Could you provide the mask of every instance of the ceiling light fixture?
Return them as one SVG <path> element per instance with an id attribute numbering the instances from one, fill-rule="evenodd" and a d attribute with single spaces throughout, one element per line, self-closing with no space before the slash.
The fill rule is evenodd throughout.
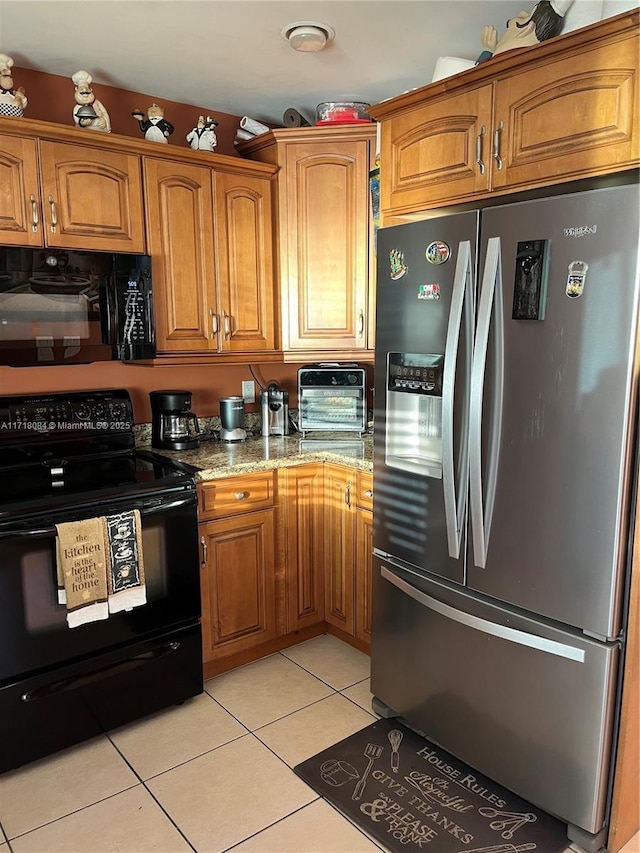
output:
<path id="1" fill-rule="evenodd" d="M 280 32 L 283 39 L 287 40 L 294 50 L 302 52 L 317 52 L 323 49 L 327 43 L 334 38 L 335 32 L 333 28 L 324 24 L 312 21 L 300 21 L 288 25 L 282 28 Z"/>

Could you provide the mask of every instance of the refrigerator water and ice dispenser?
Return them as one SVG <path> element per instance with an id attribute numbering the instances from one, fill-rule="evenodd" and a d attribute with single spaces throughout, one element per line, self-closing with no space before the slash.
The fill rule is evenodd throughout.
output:
<path id="1" fill-rule="evenodd" d="M 444 358 L 443 354 L 422 354 L 389 352 L 387 362 L 387 381 L 385 461 L 388 466 L 438 479 L 442 479 L 442 397 Z"/>

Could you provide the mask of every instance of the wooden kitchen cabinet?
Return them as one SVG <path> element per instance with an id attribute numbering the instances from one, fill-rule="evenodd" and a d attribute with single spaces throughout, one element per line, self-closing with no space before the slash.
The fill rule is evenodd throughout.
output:
<path id="1" fill-rule="evenodd" d="M 217 172 L 210 167 L 148 157 L 144 161 L 145 193 L 149 224 L 148 243 L 153 258 L 157 353 L 199 353 L 260 352 L 274 349 L 273 278 L 270 177 Z"/>
<path id="2" fill-rule="evenodd" d="M 275 638 L 277 631 L 276 600 L 276 568 L 274 472 L 264 472 L 256 475 L 241 475 L 200 485 L 199 490 L 203 655 L 205 664 L 257 647 Z"/>
<path id="3" fill-rule="evenodd" d="M 279 490 L 283 498 L 283 527 L 285 546 L 286 607 L 287 611 L 286 631 L 296 631 L 324 621 L 324 553 L 323 534 L 324 526 L 323 491 L 324 465 L 313 463 L 279 470 Z"/>
<path id="4" fill-rule="evenodd" d="M 373 107 L 370 113 L 381 122 L 381 206 L 384 221 L 447 204 L 457 204 L 635 168 L 640 164 L 640 104 L 638 100 L 639 14 L 636 10 L 521 50 L 508 51 L 479 66 Z"/>
<path id="5" fill-rule="evenodd" d="M 0 195 L 0 230 L 2 243 L 12 245 L 132 252 L 145 252 L 140 157 L 123 151 L 91 146 L 83 139 L 83 144 L 39 139 L 2 133 L 0 137 L 0 183 L 4 190 Z"/>
<path id="6" fill-rule="evenodd" d="M 373 537 L 373 503 L 372 474 L 330 464 L 325 464 L 324 511 L 325 618 L 328 623 L 356 640 L 355 644 L 364 651 L 369 651 L 371 639 L 371 592 Z"/>
<path id="7" fill-rule="evenodd" d="M 260 352 L 275 349 L 274 284 L 271 178 L 231 173 L 214 172 L 214 196 L 215 206 L 214 229 L 216 237 L 218 306 L 220 317 L 220 350 L 224 352 Z"/>
<path id="8" fill-rule="evenodd" d="M 356 546 L 355 569 L 355 637 L 370 648 L 371 640 L 373 549 L 373 495 L 372 474 L 358 471 L 356 478 Z"/>
<path id="9" fill-rule="evenodd" d="M 375 152 L 375 126 L 350 126 L 274 130 L 241 145 L 243 155 L 278 166 L 276 217 L 278 255 L 281 343 L 286 361 L 324 357 L 330 352 L 357 357 L 364 355 L 373 343 L 367 339 L 372 308 L 373 270 L 370 262 L 371 224 L 369 189 L 369 171 Z"/>
<path id="10" fill-rule="evenodd" d="M 325 464 L 324 481 L 324 533 L 325 621 L 353 637 L 355 630 L 355 603 L 354 599 L 355 569 L 355 496 L 356 482 L 355 471 L 331 464 Z"/>

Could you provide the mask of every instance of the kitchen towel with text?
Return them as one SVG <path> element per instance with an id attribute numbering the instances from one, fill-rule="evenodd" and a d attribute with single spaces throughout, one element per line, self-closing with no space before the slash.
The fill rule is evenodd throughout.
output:
<path id="1" fill-rule="evenodd" d="M 67 622 L 70 628 L 76 627 L 89 622 L 107 619 L 109 614 L 107 598 L 106 547 L 102 518 L 91 518 L 85 520 L 56 524 L 57 536 L 56 540 L 57 560 L 58 602 L 67 606 Z"/>
<path id="2" fill-rule="evenodd" d="M 140 513 L 137 509 L 104 517 L 103 522 L 106 545 L 108 604 L 109 613 L 115 613 L 146 604 L 146 593 Z"/>

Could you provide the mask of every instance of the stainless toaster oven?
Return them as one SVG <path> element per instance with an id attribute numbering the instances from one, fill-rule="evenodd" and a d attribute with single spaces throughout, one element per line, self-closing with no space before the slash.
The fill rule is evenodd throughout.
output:
<path id="1" fill-rule="evenodd" d="M 303 435 L 313 431 L 350 431 L 360 433 L 365 433 L 367 422 L 366 383 L 366 370 L 358 365 L 331 364 L 322 363 L 304 366 L 298 369 L 298 392 L 299 428 Z"/>

